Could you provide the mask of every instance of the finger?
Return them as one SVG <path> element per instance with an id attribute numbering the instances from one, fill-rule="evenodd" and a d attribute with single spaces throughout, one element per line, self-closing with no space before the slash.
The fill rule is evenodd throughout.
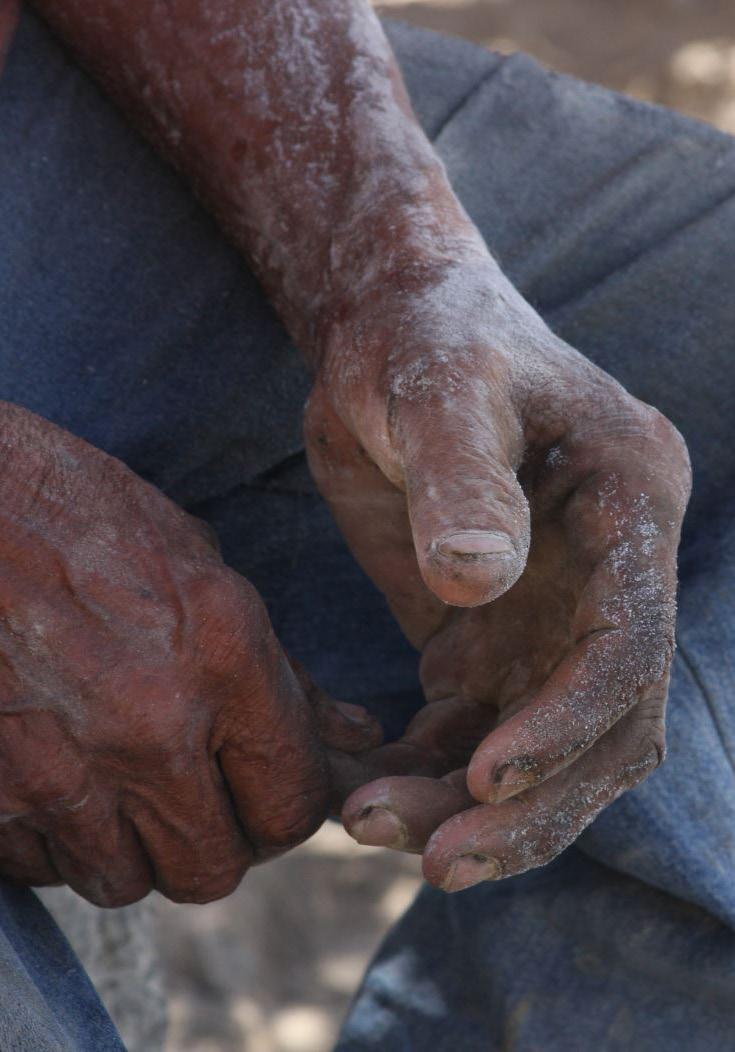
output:
<path id="1" fill-rule="evenodd" d="M 491 733 L 477 749 L 468 767 L 468 786 L 474 798 L 482 802 L 499 803 L 544 781 L 575 762 L 641 698 L 648 676 L 634 668 L 630 657 L 637 652 L 630 636 L 611 629 L 582 642 L 557 668 L 536 697 Z M 668 676 L 664 675 L 655 685 L 648 688 L 665 698 L 668 690 Z"/>
<path id="2" fill-rule="evenodd" d="M 260 641 L 258 681 L 247 696 L 221 713 L 216 720 L 214 747 L 240 822 L 260 860 L 289 849 L 304 840 L 316 830 L 327 815 L 330 786 L 326 755 L 320 741 L 317 715 L 265 617 L 253 636 Z"/>
<path id="3" fill-rule="evenodd" d="M 469 607 L 487 603 L 507 591 L 524 570 L 530 542 L 530 508 L 514 473 L 524 449 L 520 424 L 480 378 L 473 378 L 473 387 L 423 401 L 399 401 L 395 411 L 393 432 L 404 476 L 414 545 L 423 579 L 432 592 L 446 604 Z"/>
<path id="4" fill-rule="evenodd" d="M 541 785 L 501 804 L 480 805 L 451 818 L 434 832 L 424 852 L 423 872 L 429 882 L 448 891 L 458 891 L 483 881 L 517 874 L 549 862 L 574 841 L 598 814 L 625 791 L 639 783 L 658 766 L 664 755 L 662 701 L 656 698 L 631 711 L 575 764 Z"/>
<path id="5" fill-rule="evenodd" d="M 325 746 L 349 753 L 357 753 L 376 748 L 383 742 L 383 730 L 378 720 L 369 713 L 363 706 L 345 702 L 335 702 L 317 688 L 319 698 L 314 702 L 318 720 L 319 734 L 322 742 Z"/>
<path id="6" fill-rule="evenodd" d="M 217 623 L 209 633 L 213 647 L 221 646 L 212 665 L 218 671 L 207 679 L 207 711 L 212 714 L 207 750 L 220 769 L 238 821 L 259 860 L 298 844 L 319 827 L 328 813 L 329 775 L 325 750 L 320 742 L 317 713 L 274 634 L 265 606 L 254 588 L 235 572 L 219 575 L 216 596 Z"/>
<path id="7" fill-rule="evenodd" d="M 45 886 L 63 883 L 49 856 L 44 839 L 38 831 L 25 825 L 16 820 L 3 823 L 0 827 L 0 876 L 13 883 L 26 886 Z"/>
<path id="8" fill-rule="evenodd" d="M 218 534 L 212 525 L 202 518 L 186 513 L 188 522 L 194 529 L 198 531 L 203 541 L 218 555 L 222 555 L 222 550 Z"/>
<path id="9" fill-rule="evenodd" d="M 491 706 L 457 697 L 447 697 L 431 701 L 418 711 L 409 723 L 399 743 L 405 746 L 410 745 L 428 756 L 434 757 L 436 769 L 443 775 L 467 764 L 478 744 L 497 723 L 497 710 Z"/>
<path id="10" fill-rule="evenodd" d="M 363 706 L 341 701 L 335 701 L 316 685 L 300 663 L 289 654 L 289 661 L 298 680 L 316 715 L 319 737 L 325 747 L 350 753 L 357 753 L 376 748 L 383 742 L 383 731 L 380 723 Z"/>
<path id="11" fill-rule="evenodd" d="M 415 783 L 425 788 L 443 778 L 452 787 L 461 789 L 462 799 L 470 799 L 463 776 L 459 778 L 456 769 L 464 769 L 476 746 L 496 720 L 496 713 L 490 707 L 456 698 L 447 698 L 427 704 L 410 722 L 402 739 L 347 762 L 333 763 L 333 780 L 336 788 L 335 803 L 342 803 L 353 818 L 359 810 L 385 807 L 382 791 L 383 783 L 390 782 L 398 820 L 405 820 L 401 811 L 402 791 L 399 787 L 405 787 L 408 811 L 407 822 L 411 825 L 415 795 L 412 788 Z M 444 785 L 440 785 L 435 794 L 438 806 L 452 797 Z M 373 800 L 370 793 L 374 790 L 377 795 Z"/>
<path id="12" fill-rule="evenodd" d="M 156 785 L 140 791 L 135 798 L 128 798 L 125 805 L 153 871 L 154 885 L 163 895 L 175 902 L 205 903 L 226 897 L 236 889 L 253 861 L 254 853 L 238 823 L 215 762 L 210 767 L 203 763 L 183 777 L 169 779 L 166 785 Z"/>
<path id="13" fill-rule="evenodd" d="M 355 558 L 386 597 L 394 615 L 412 643 L 419 648 L 444 617 L 445 607 L 430 591 L 422 579 L 415 553 L 404 492 L 389 480 L 354 436 L 350 433 L 334 410 L 321 385 L 318 381 L 309 400 L 305 416 L 305 436 L 310 470 Z"/>
<path id="14" fill-rule="evenodd" d="M 357 790 L 384 777 L 412 775 L 435 779 L 441 777 L 450 769 L 444 757 L 405 741 L 396 741 L 366 753 L 351 755 L 333 750 L 328 753 L 331 780 L 330 801 L 330 814 L 339 815 L 347 799 Z"/>
<path id="15" fill-rule="evenodd" d="M 634 497 L 629 491 L 630 484 L 595 482 L 591 492 L 579 494 L 575 506 L 569 507 L 570 526 L 582 524 L 578 550 L 580 560 L 599 561 L 578 604 L 572 628 L 579 641 L 534 697 L 493 732 L 479 747 L 469 766 L 468 785 L 477 800 L 498 803 L 549 777 L 575 761 L 650 690 L 665 698 L 674 646 L 676 573 L 676 540 L 665 510 L 657 518 L 639 486 Z"/>
<path id="16" fill-rule="evenodd" d="M 127 905 L 145 897 L 153 887 L 153 873 L 142 846 L 130 822 L 119 813 L 114 803 L 98 794 L 92 794 L 73 812 L 60 811 L 46 817 L 45 839 L 48 856 L 63 882 L 88 901 L 100 907 L 118 907 Z"/>
<path id="17" fill-rule="evenodd" d="M 421 852 L 436 828 L 452 816 L 473 806 L 475 802 L 467 790 L 465 782 L 466 771 L 461 770 L 442 779 L 410 776 L 380 779 L 358 789 L 346 802 L 341 815 L 345 830 L 360 844 L 385 847 L 410 852 Z"/>

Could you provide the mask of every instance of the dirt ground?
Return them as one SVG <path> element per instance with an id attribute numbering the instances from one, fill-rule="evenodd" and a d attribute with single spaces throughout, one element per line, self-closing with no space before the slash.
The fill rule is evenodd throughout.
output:
<path id="1" fill-rule="evenodd" d="M 735 6 L 731 0 L 380 0 L 379 9 L 386 15 L 444 32 L 460 35 L 502 52 L 525 50 L 551 68 L 615 88 L 646 100 L 658 102 L 712 122 L 730 132 L 735 132 Z"/>
<path id="2" fill-rule="evenodd" d="M 369 960 L 389 926 L 405 911 L 419 887 L 419 859 L 357 846 L 336 823 L 329 823 L 308 843 L 285 858 L 251 873 L 236 894 L 226 901 L 197 909 L 161 903 L 162 941 L 171 994 L 167 1052 L 330 1052 L 341 1020 Z"/>
<path id="3" fill-rule="evenodd" d="M 239 891 L 228 900 L 205 907 L 181 907 L 162 902 L 131 917 L 131 926 L 159 932 L 157 940 L 169 993 L 169 1030 L 164 1052 L 327 1052 L 364 968 L 389 925 L 403 912 L 419 885 L 419 860 L 356 846 L 336 825 L 330 825 L 297 852 L 249 876 Z M 391 16 L 470 38 L 501 51 L 526 50 L 551 67 L 677 108 L 735 132 L 735 4 L 729 0 L 384 0 L 380 9 Z M 105 979 L 104 966 L 94 962 L 93 973 L 116 1006 L 121 986 L 125 986 L 125 1004 L 135 1003 L 137 1019 L 126 1023 L 130 1052 L 157 1052 L 149 1035 L 157 1031 L 156 1007 L 150 994 L 152 1020 L 143 1027 L 144 1005 L 154 969 L 149 961 L 142 976 L 134 976 L 139 953 L 133 946 L 129 981 Z"/>

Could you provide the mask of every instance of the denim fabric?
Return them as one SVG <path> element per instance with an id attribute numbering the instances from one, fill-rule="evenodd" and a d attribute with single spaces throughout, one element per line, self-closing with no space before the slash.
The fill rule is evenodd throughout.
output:
<path id="1" fill-rule="evenodd" d="M 81 969 L 69 945 L 37 898 L 27 889 L 12 888 L 0 881 L 0 1052 L 125 1052 L 123 1047 L 89 980 Z"/>
<path id="2" fill-rule="evenodd" d="M 735 795 L 733 475 L 735 468 L 729 413 L 735 383 L 730 362 L 735 326 L 735 142 L 702 124 L 543 71 L 526 57 L 501 58 L 465 44 L 398 26 L 389 29 L 420 117 L 442 155 L 461 198 L 511 277 L 560 334 L 675 421 L 689 441 L 697 479 L 683 546 L 680 642 L 672 680 L 668 763 L 646 783 L 608 809 L 575 847 L 546 869 L 449 897 L 426 889 L 386 942 L 360 992 L 339 1044 L 340 1051 L 466 1050 L 715 1049 L 731 1047 L 735 1021 Z M 0 86 L 0 395 L 41 413 L 116 455 L 218 529 L 227 560 L 261 589 L 283 643 L 337 696 L 369 703 L 395 735 L 419 703 L 415 655 L 394 626 L 383 601 L 348 554 L 306 471 L 299 427 L 308 375 L 250 273 L 181 184 L 124 123 L 32 17 L 25 15 Z M 10 941 L 0 993 L 0 1018 L 25 957 L 42 957 L 31 936 Z M 15 934 L 23 932 L 31 899 L 10 899 Z M 57 1047 L 29 1040 L 22 1052 Z M 37 981 L 39 1019 L 47 989 Z"/>
<path id="3" fill-rule="evenodd" d="M 339 1043 L 339 1052 L 433 1049 L 438 1052 L 512 1049 L 516 1052 L 718 1049 L 735 1047 L 735 494 L 732 410 L 735 403 L 735 140 L 697 122 L 545 71 L 521 55 L 491 66 L 435 139 L 458 193 L 511 278 L 559 334 L 674 421 L 688 439 L 696 482 L 682 542 L 678 645 L 670 695 L 667 763 L 648 781 L 610 807 L 566 855 L 545 869 L 452 896 L 426 889 L 386 941 L 362 986 Z M 449 60 L 449 45 L 436 46 Z"/>

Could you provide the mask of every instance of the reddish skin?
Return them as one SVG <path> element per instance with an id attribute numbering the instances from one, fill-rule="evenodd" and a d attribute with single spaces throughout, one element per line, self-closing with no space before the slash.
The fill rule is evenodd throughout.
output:
<path id="1" fill-rule="evenodd" d="M 235 0 L 132 3 L 128 0 L 37 0 L 36 5 L 121 106 L 192 181 L 233 240 L 245 251 L 317 375 L 305 426 L 312 470 L 354 553 L 388 598 L 405 632 L 423 650 L 422 677 L 429 704 L 401 742 L 360 761 L 334 760 L 339 791 L 348 798 L 342 814 L 348 829 L 360 840 L 424 850 L 426 878 L 451 890 L 543 863 L 567 845 L 604 805 L 645 776 L 662 759 L 666 683 L 673 647 L 676 548 L 690 485 L 686 448 L 674 427 L 555 337 L 503 276 L 451 190 L 444 169 L 415 122 L 396 66 L 378 23 L 363 0 Z"/>
<path id="2" fill-rule="evenodd" d="M 350 750 L 376 744 L 376 728 L 368 721 L 352 722 L 290 664 L 272 632 L 264 606 L 252 586 L 223 564 L 211 532 L 116 460 L 22 409 L 0 403 L 0 554 L 0 870 L 7 879 L 33 884 L 64 882 L 100 906 L 124 905 L 156 888 L 174 900 L 203 902 L 230 893 L 250 865 L 305 840 L 325 816 L 330 785 L 323 743 Z"/>
<path id="3" fill-rule="evenodd" d="M 396 461 L 382 472 L 375 463 L 384 451 L 368 446 L 369 401 L 361 414 L 318 386 L 308 417 L 312 469 L 358 559 L 386 594 L 405 632 L 422 651 L 421 680 L 429 705 L 409 729 L 402 747 L 388 746 L 360 764 L 341 766 L 345 792 L 385 766 L 394 775 L 356 789 L 341 812 L 346 827 L 359 842 L 423 851 L 425 877 L 450 891 L 545 863 L 571 843 L 602 808 L 654 770 L 664 756 L 664 711 L 674 640 L 677 545 L 691 480 L 685 446 L 671 424 L 557 339 L 526 304 L 507 293 L 505 314 L 491 302 L 484 327 L 481 312 L 455 319 L 454 330 L 421 299 L 414 307 L 405 295 L 400 302 L 402 341 L 390 340 L 399 325 L 386 302 L 374 310 L 376 340 L 384 339 L 389 366 L 375 382 L 384 384 Z M 437 554 L 435 539 L 465 530 L 506 534 L 523 559 L 528 538 L 527 515 L 530 519 L 530 547 L 525 568 L 518 579 L 512 557 L 471 555 L 453 562 Z M 421 359 L 434 386 L 395 384 L 395 371 Z M 422 336 L 427 313 L 432 331 L 451 332 L 452 341 L 439 347 Z M 409 747 L 419 775 L 410 777 Z M 463 287 L 472 286 L 473 269 L 468 268 Z M 399 820 L 392 828 L 384 812 Z"/>

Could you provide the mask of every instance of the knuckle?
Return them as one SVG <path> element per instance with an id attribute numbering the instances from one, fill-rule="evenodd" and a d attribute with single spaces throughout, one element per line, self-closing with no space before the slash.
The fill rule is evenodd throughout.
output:
<path id="1" fill-rule="evenodd" d="M 624 764 L 618 775 L 619 792 L 634 788 L 648 777 L 664 763 L 667 753 L 667 746 L 663 729 L 654 727 L 646 731 L 634 753 L 635 759 Z"/>
<path id="2" fill-rule="evenodd" d="M 661 766 L 665 762 L 667 755 L 667 744 L 663 737 L 662 738 L 656 739 L 652 742 L 652 770 L 654 770 Z"/>
<path id="3" fill-rule="evenodd" d="M 668 682 L 664 681 L 654 684 L 631 713 L 637 733 L 632 743 L 632 755 L 636 758 L 622 769 L 622 782 L 629 785 L 636 784 L 644 779 L 664 762 L 667 754 L 665 717 L 665 707 Z"/>
<path id="4" fill-rule="evenodd" d="M 663 451 L 669 470 L 667 474 L 672 502 L 680 518 L 683 514 L 692 489 L 692 465 L 687 444 L 683 436 L 673 423 L 659 411 L 652 407 L 648 407 L 652 416 L 652 430 Z"/>
<path id="5" fill-rule="evenodd" d="M 188 514 L 188 521 L 193 533 L 198 536 L 204 543 L 206 547 L 212 550 L 215 555 L 219 556 L 221 553 L 221 548 L 218 535 L 214 528 L 205 520 L 196 516 Z"/>
<path id="6" fill-rule="evenodd" d="M 191 875 L 187 881 L 173 883 L 167 882 L 160 882 L 157 889 L 171 901 L 184 904 L 205 904 L 223 899 L 234 893 L 244 877 L 248 867 L 245 863 L 241 862 L 233 866 L 224 867 L 218 871 L 209 871 L 204 875 Z"/>
<path id="7" fill-rule="evenodd" d="M 218 568 L 216 573 L 209 574 L 199 584 L 199 593 L 198 598 L 200 607 L 205 610 L 208 616 L 214 617 L 215 621 L 243 623 L 248 624 L 253 620 L 257 620 L 264 608 L 261 598 L 252 584 L 233 570 L 224 566 Z"/>
<path id="8" fill-rule="evenodd" d="M 5 820 L 44 812 L 76 807 L 88 790 L 89 769 L 74 742 L 69 742 L 55 717 L 47 719 L 34 712 L 31 720 L 7 727 L 3 726 L 0 735 L 0 770 L 3 774 L 0 804 Z M 39 764 L 39 755 L 43 755 L 43 762 Z"/>
<path id="9" fill-rule="evenodd" d="M 648 406 L 652 427 L 668 448 L 680 459 L 681 465 L 688 475 L 691 475 L 691 463 L 687 444 L 683 436 L 676 426 L 662 413 L 654 407 Z"/>
<path id="10" fill-rule="evenodd" d="M 651 433 L 655 432 L 668 422 L 661 412 L 650 404 L 642 401 L 629 394 L 627 405 L 628 403 L 631 418 L 639 422 L 642 428 Z"/>
<path id="11" fill-rule="evenodd" d="M 652 641 L 652 650 L 653 664 L 656 669 L 663 668 L 667 670 L 673 659 L 675 651 L 675 627 L 670 617 L 664 616 L 654 630 Z"/>
<path id="12" fill-rule="evenodd" d="M 49 815 L 66 812 L 75 812 L 85 800 L 86 795 L 83 789 L 83 782 L 75 776 L 74 772 L 65 770 L 47 771 L 45 777 L 40 777 L 26 784 L 23 794 L 32 811 Z"/>
<path id="13" fill-rule="evenodd" d="M 290 851 L 310 838 L 322 824 L 324 817 L 308 815 L 290 824 L 279 824 L 270 829 L 256 848 L 256 856 L 260 860 Z"/>
<path id="14" fill-rule="evenodd" d="M 667 755 L 667 747 L 664 730 L 656 730 L 647 737 L 642 747 L 638 764 L 641 769 L 643 778 L 663 764 Z"/>
<path id="15" fill-rule="evenodd" d="M 675 610 L 673 604 L 666 604 L 661 608 L 649 610 L 641 609 L 636 623 L 631 630 L 631 641 L 637 653 L 636 662 L 638 669 L 637 688 L 652 691 L 657 701 L 665 702 L 668 690 L 667 676 L 676 650 L 675 633 Z"/>
<path id="16" fill-rule="evenodd" d="M 264 826 L 257 843 L 257 856 L 261 858 L 274 853 L 283 853 L 301 844 L 316 832 L 326 818 L 328 809 L 328 786 L 326 778 L 305 792 L 299 793 L 298 800 L 291 802 L 282 802 L 277 811 Z"/>
<path id="17" fill-rule="evenodd" d="M 631 420 L 637 422 L 642 431 L 651 435 L 657 434 L 664 435 L 674 429 L 669 420 L 654 406 L 649 403 L 645 402 L 626 392 L 625 402 Z"/>
<path id="18" fill-rule="evenodd" d="M 152 889 L 152 882 L 141 880 L 119 885 L 102 879 L 93 881 L 81 888 L 80 892 L 87 901 L 100 908 L 109 909 L 116 909 L 125 907 L 140 901 L 147 896 Z"/>
<path id="19" fill-rule="evenodd" d="M 654 406 L 632 399 L 637 417 L 641 422 L 641 427 L 663 454 L 668 468 L 667 475 L 672 486 L 676 483 L 683 491 L 684 504 L 691 488 L 692 474 L 691 461 L 687 444 L 682 434 L 672 422 L 659 410 Z"/>
<path id="20" fill-rule="evenodd" d="M 234 663 L 240 668 L 244 662 L 272 641 L 273 635 L 269 617 L 264 604 L 256 589 L 246 580 L 232 570 L 226 569 L 207 582 L 200 593 L 200 605 L 205 615 L 200 623 L 199 650 L 206 667 L 215 670 L 221 667 L 230 668 Z"/>

